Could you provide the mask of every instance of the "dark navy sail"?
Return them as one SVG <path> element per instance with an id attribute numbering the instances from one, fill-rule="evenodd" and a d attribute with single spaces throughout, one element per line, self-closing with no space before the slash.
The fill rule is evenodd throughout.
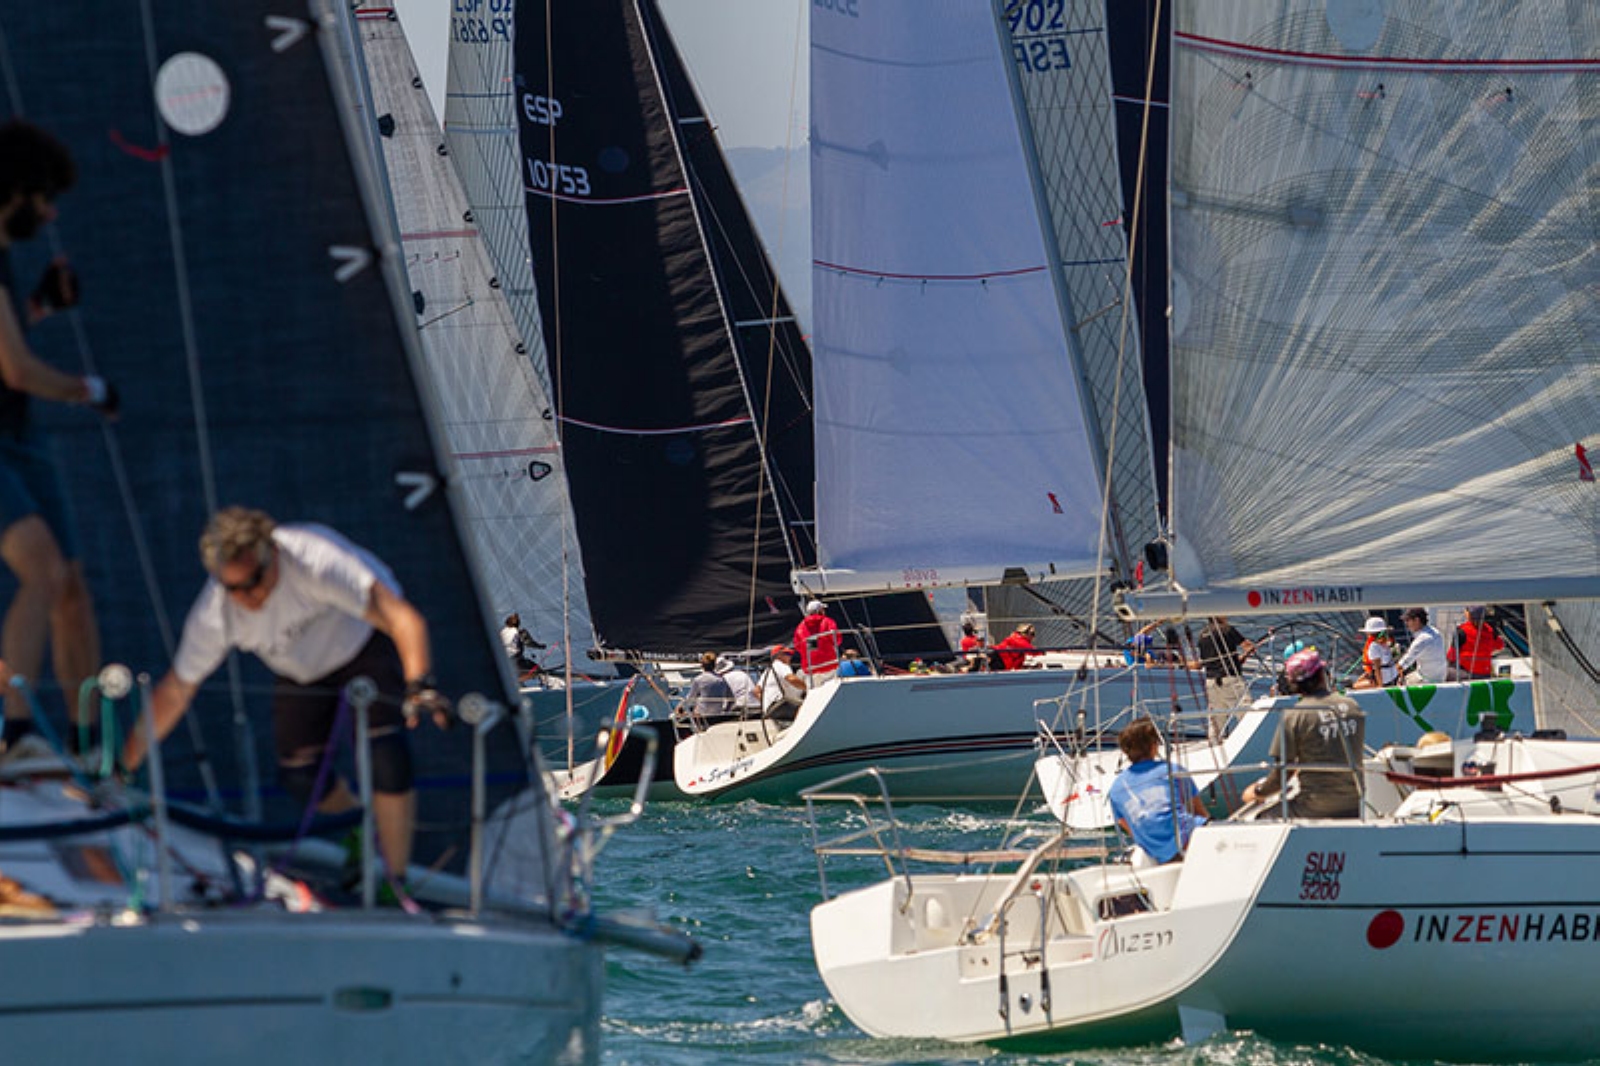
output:
<path id="1" fill-rule="evenodd" d="M 1163 474 L 1167 452 L 1169 413 L 1166 180 L 1168 152 L 1169 42 L 1166 9 L 1155 0 L 1107 3 L 1106 8 L 1112 88 L 1116 103 L 1117 145 L 1125 205 L 1124 228 L 1130 233 L 1132 288 L 1144 350 L 1144 384 L 1150 416 L 1151 452 Z M 1168 488 L 1165 476 L 1156 477 L 1157 498 L 1164 503 Z M 1146 84 L 1151 95 L 1146 129 Z M 1142 545 L 1128 545 L 1137 556 Z M 1143 160 L 1143 186 L 1138 188 Z"/>
<path id="2" fill-rule="evenodd" d="M 609 647 L 650 652 L 745 646 L 786 634 L 796 616 L 782 609 L 792 561 L 772 486 L 763 467 L 751 391 L 732 341 L 729 310 L 719 298 L 686 164 L 656 72 L 655 57 L 632 0 L 532 2 L 517 10 L 518 115 L 533 256 L 553 384 L 596 630 Z M 744 605 L 755 604 L 748 637 Z"/>
<path id="3" fill-rule="evenodd" d="M 349 148 L 357 119 L 338 19 L 320 20 L 304 3 L 164 1 L 143 5 L 34 4 L 9 7 L 3 17 L 8 107 L 60 135 L 78 159 L 81 181 L 60 201 L 59 241 L 82 272 L 84 297 L 80 311 L 35 330 L 34 346 L 59 367 L 93 369 L 118 385 L 124 416 L 106 430 L 79 409 L 34 405 L 52 432 L 79 523 L 89 581 L 96 597 L 106 656 L 159 675 L 170 660 L 174 635 L 204 577 L 195 551 L 199 530 L 213 507 L 237 503 L 263 508 L 280 520 L 325 522 L 387 561 L 429 623 L 437 678 L 452 697 L 474 690 L 507 700 L 511 679 L 477 592 L 428 418 L 431 402 L 419 384 L 411 328 L 389 218 L 373 208 L 371 155 Z M 429 779 L 467 766 L 465 731 L 442 735 L 429 727 L 416 736 L 427 825 Z M 226 734 L 228 671 L 221 671 L 201 693 L 195 714 L 215 740 Z M 251 659 L 243 661 L 244 705 L 265 724 L 268 674 Z M 19 275 L 28 278 L 51 248 L 41 239 L 18 250 Z M 82 38 L 90 22 L 98 43 L 86 68 Z M 423 840 L 425 856 L 443 842 Z"/>

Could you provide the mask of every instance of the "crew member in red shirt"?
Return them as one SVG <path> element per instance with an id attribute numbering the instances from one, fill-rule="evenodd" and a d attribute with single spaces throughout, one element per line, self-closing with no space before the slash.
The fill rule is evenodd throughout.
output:
<path id="1" fill-rule="evenodd" d="M 1504 641 L 1491 625 L 1484 620 L 1485 610 L 1481 605 L 1467 608 L 1467 621 L 1457 627 L 1456 641 L 1446 651 L 1447 659 L 1456 669 L 1454 679 L 1463 680 L 1490 678 L 1494 676 L 1493 654 L 1505 647 Z"/>
<path id="2" fill-rule="evenodd" d="M 815 682 L 819 676 L 837 671 L 840 641 L 837 624 L 826 615 L 824 606 L 820 601 L 812 600 L 806 604 L 806 615 L 797 626 L 794 633 L 795 652 L 802 671 Z"/>
<path id="3" fill-rule="evenodd" d="M 1034 650 L 1035 627 L 1030 623 L 1022 623 L 1008 636 L 994 646 L 1000 657 L 1002 669 L 1015 670 L 1023 667 L 1028 657 L 1025 652 Z"/>

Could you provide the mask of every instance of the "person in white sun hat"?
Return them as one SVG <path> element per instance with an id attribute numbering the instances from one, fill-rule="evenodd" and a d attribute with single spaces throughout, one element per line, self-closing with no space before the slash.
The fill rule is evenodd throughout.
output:
<path id="1" fill-rule="evenodd" d="M 1366 689 L 1391 686 L 1398 682 L 1399 674 L 1396 664 L 1393 638 L 1388 624 L 1381 616 L 1370 616 L 1361 628 L 1367 639 L 1362 656 L 1362 675 L 1350 686 L 1355 689 Z"/>

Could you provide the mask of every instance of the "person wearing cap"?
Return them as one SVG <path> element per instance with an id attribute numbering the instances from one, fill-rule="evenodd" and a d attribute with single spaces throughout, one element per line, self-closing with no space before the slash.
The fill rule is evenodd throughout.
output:
<path id="1" fill-rule="evenodd" d="M 1454 645 L 1446 650 L 1447 662 L 1455 664 L 1450 680 L 1488 679 L 1494 676 L 1493 654 L 1505 647 L 1504 640 L 1485 619 L 1485 609 L 1481 605 L 1467 608 L 1467 621 L 1457 627 Z"/>
<path id="2" fill-rule="evenodd" d="M 838 666 L 840 643 L 837 624 L 827 616 L 825 607 L 820 601 L 812 600 L 805 605 L 805 616 L 794 631 L 794 645 L 801 671 L 808 676 L 813 686 L 831 678 Z"/>
<path id="3" fill-rule="evenodd" d="M 1027 652 L 1034 650 L 1035 627 L 1030 623 L 1025 622 L 1018 625 L 1011 634 L 994 646 L 999 663 L 999 668 L 1005 670 L 1017 670 L 1024 666 L 1028 658 Z"/>
<path id="4" fill-rule="evenodd" d="M 677 718 L 689 720 L 700 728 L 727 719 L 734 714 L 734 694 L 728 682 L 716 672 L 717 656 L 715 652 L 704 652 L 700 658 L 701 672 L 694 678 L 674 714 Z"/>
<path id="5" fill-rule="evenodd" d="M 1368 689 L 1395 685 L 1400 680 L 1393 649 L 1393 639 L 1387 622 L 1378 615 L 1367 618 L 1362 628 L 1366 641 L 1362 656 L 1362 675 L 1351 684 L 1352 689 Z"/>
<path id="6" fill-rule="evenodd" d="M 1118 827 L 1131 836 L 1135 844 L 1159 865 L 1180 859 L 1194 828 L 1206 822 L 1206 811 L 1193 782 L 1183 768 L 1160 758 L 1160 732 L 1149 717 L 1139 717 L 1118 733 L 1118 745 L 1129 765 L 1119 773 L 1106 794 Z"/>
<path id="7" fill-rule="evenodd" d="M 726 656 L 718 656 L 715 661 L 714 672 L 726 681 L 734 696 L 734 708 L 739 711 L 760 709 L 761 701 L 759 692 L 754 681 L 744 669 L 737 668 L 733 660 Z"/>
<path id="8" fill-rule="evenodd" d="M 1398 661 L 1398 671 L 1403 681 L 1410 670 L 1415 672 L 1417 682 L 1435 684 L 1447 679 L 1448 667 L 1446 651 L 1441 632 L 1429 623 L 1427 610 L 1420 607 L 1410 607 L 1403 614 L 1403 619 L 1411 636 L 1411 644 Z"/>
<path id="9" fill-rule="evenodd" d="M 1291 694 L 1301 698 L 1284 713 L 1270 750 L 1273 768 L 1265 777 L 1246 788 L 1241 799 L 1247 804 L 1262 802 L 1267 805 L 1259 817 L 1276 817 L 1281 811 L 1285 794 L 1289 816 L 1300 818 L 1355 818 L 1361 815 L 1361 778 L 1364 753 L 1364 714 L 1351 698 L 1332 692 L 1327 664 L 1316 650 L 1304 650 L 1288 659 L 1283 673 Z"/>
<path id="10" fill-rule="evenodd" d="M 792 649 L 784 644 L 770 648 L 770 663 L 763 672 L 760 681 L 763 714 L 768 718 L 781 722 L 793 721 L 804 698 L 806 688 L 804 680 L 796 674 L 790 664 Z"/>

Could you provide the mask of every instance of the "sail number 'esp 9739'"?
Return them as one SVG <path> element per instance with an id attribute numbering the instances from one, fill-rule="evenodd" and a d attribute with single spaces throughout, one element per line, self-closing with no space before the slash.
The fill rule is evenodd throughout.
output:
<path id="1" fill-rule="evenodd" d="M 482 44 L 494 41 L 510 41 L 511 15 L 514 8 L 514 0 L 452 0 L 451 30 L 452 38 L 461 43 Z"/>

